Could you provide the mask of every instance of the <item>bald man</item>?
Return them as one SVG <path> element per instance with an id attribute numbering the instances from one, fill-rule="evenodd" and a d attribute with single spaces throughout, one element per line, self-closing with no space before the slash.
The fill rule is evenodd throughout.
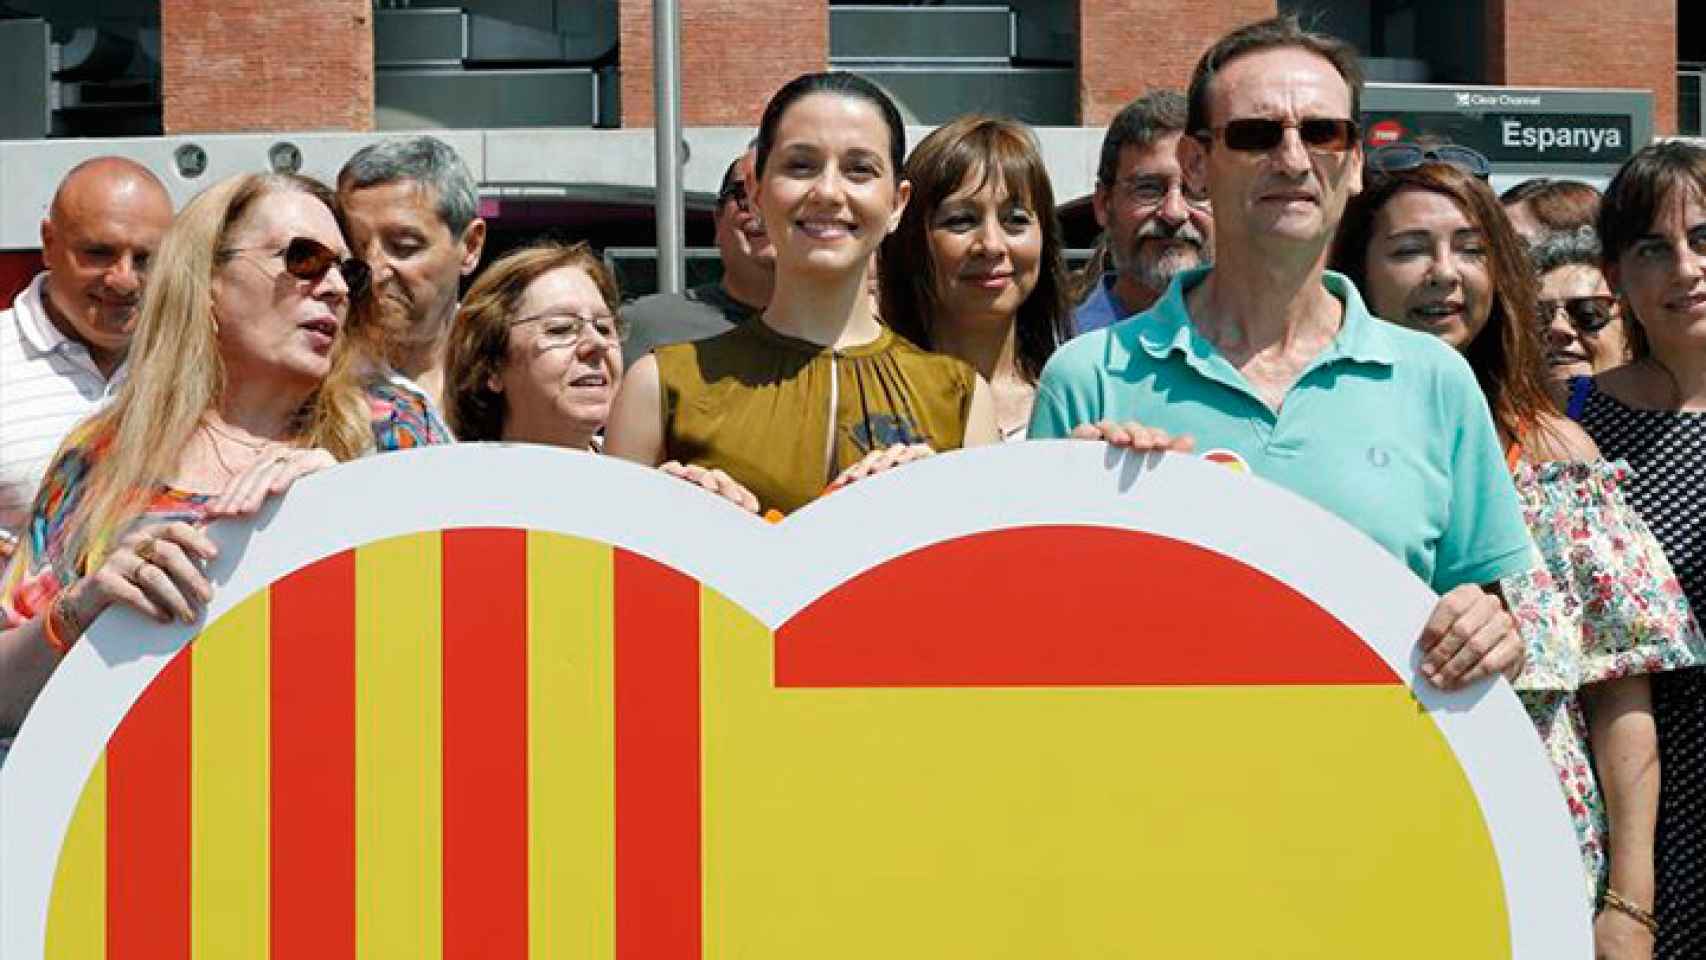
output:
<path id="1" fill-rule="evenodd" d="M 174 215 L 170 197 L 158 178 L 146 168 L 122 157 L 99 157 L 75 166 L 59 185 L 40 233 L 46 267 L 0 316 L 0 558 L 9 554 L 26 519 L 43 471 L 67 431 L 103 403 L 122 380 L 124 359 L 136 319 L 145 271 Z"/>

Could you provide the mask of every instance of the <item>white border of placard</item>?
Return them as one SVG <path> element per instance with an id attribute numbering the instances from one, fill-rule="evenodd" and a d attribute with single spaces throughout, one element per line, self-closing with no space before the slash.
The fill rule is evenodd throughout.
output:
<path id="1" fill-rule="evenodd" d="M 1291 586 L 1360 635 L 1413 690 L 1449 742 L 1480 804 L 1505 883 L 1514 958 L 1544 960 L 1590 956 L 1591 928 L 1581 863 L 1556 778 L 1518 701 L 1502 680 L 1447 695 L 1421 679 L 1413 643 L 1436 597 L 1395 559 L 1338 518 L 1272 484 L 1191 457 L 1125 454 L 1095 443 L 1056 441 L 1015 444 L 942 455 L 853 485 L 772 526 L 680 481 L 624 462 L 548 448 L 502 445 L 438 447 L 368 458 L 304 480 L 252 523 L 217 523 L 213 533 L 223 552 L 210 570 L 218 591 L 205 620 L 211 623 L 242 599 L 312 561 L 377 540 L 430 529 L 499 526 L 559 532 L 606 543 L 652 558 L 698 579 L 774 628 L 815 599 L 868 568 L 935 542 L 1003 528 L 1069 524 L 1140 530 L 1184 541 L 1234 558 Z M 40 958 L 57 859 L 79 794 L 105 743 L 142 691 L 200 626 L 155 627 L 125 610 L 107 614 L 67 656 L 36 704 L 0 774 L 0 957 Z M 1450 923 L 1452 890 L 1415 904 L 1417 925 Z M 1054 571 L 1061 589 L 1070 589 L 1072 571 Z"/>

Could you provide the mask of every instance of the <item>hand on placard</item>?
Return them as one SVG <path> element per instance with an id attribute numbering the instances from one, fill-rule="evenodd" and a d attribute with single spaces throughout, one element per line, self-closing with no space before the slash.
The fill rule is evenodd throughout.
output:
<path id="1" fill-rule="evenodd" d="M 1500 598 L 1475 584 L 1463 584 L 1441 597 L 1424 627 L 1418 644 L 1423 656 L 1421 671 L 1434 686 L 1447 690 L 1458 689 L 1497 673 L 1513 678 L 1521 671 L 1525 658 L 1524 645 L 1514 620 L 1506 611 Z"/>
<path id="2" fill-rule="evenodd" d="M 201 528 L 181 522 L 145 525 L 124 536 L 94 572 L 71 586 L 60 603 L 73 635 L 62 638 L 67 643 L 73 642 L 99 615 L 115 602 L 127 605 L 163 624 L 175 619 L 191 624 L 212 597 L 212 588 L 201 567 L 217 555 L 217 548 Z"/>
<path id="3" fill-rule="evenodd" d="M 270 455 L 261 457 L 233 479 L 227 486 L 208 506 L 209 519 L 251 515 L 271 496 L 282 494 L 299 478 L 337 464 L 331 452 L 317 448 L 310 449 L 279 447 Z"/>
<path id="4" fill-rule="evenodd" d="M 757 514 L 759 510 L 757 498 L 746 488 L 720 469 L 710 469 L 690 464 L 682 464 L 677 461 L 667 461 L 657 468 L 664 473 L 696 485 L 727 500 L 749 513 Z"/>
<path id="5" fill-rule="evenodd" d="M 873 450 L 856 463 L 842 471 L 828 486 L 824 492 L 830 493 L 858 480 L 886 471 L 900 465 L 932 456 L 935 452 L 927 443 L 895 444 L 885 448 Z"/>
<path id="6" fill-rule="evenodd" d="M 1105 441 L 1113 446 L 1129 449 L 1136 453 L 1163 452 L 1189 453 L 1195 449 L 1194 439 L 1188 435 L 1174 436 L 1163 430 L 1132 421 L 1118 422 L 1105 420 L 1076 427 L 1071 434 L 1072 439 Z"/>

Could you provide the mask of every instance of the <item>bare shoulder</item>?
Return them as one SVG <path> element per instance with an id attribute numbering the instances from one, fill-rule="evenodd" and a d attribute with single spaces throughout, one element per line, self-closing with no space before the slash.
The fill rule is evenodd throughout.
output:
<path id="1" fill-rule="evenodd" d="M 611 455 L 652 466 L 662 462 L 664 450 L 660 378 L 655 354 L 649 354 L 639 360 L 624 374 L 608 416 L 605 432 L 605 452 Z"/>
<path id="2" fill-rule="evenodd" d="M 656 355 L 654 351 L 638 359 L 624 372 L 622 382 L 618 388 L 634 384 L 638 388 L 655 388 L 660 379 Z"/>
<path id="3" fill-rule="evenodd" d="M 1569 419 L 1556 415 L 1548 414 L 1542 416 L 1526 444 L 1529 450 L 1529 459 L 1536 462 L 1546 461 L 1591 462 L 1602 458 L 1598 447 L 1579 425 Z"/>

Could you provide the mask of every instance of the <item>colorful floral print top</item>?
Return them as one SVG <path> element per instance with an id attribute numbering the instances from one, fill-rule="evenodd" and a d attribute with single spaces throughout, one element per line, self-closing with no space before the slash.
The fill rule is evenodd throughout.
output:
<path id="1" fill-rule="evenodd" d="M 68 523 L 82 494 L 84 478 L 111 441 L 108 437 L 92 440 L 87 423 L 70 433 L 63 455 L 52 465 L 39 490 L 30 522 L 24 534 L 30 544 L 31 569 L 21 571 L 14 562 L 0 581 L 0 629 L 16 626 L 43 612 L 56 594 L 96 567 L 105 551 L 95 548 L 80 569 L 65 553 Z M 376 453 L 450 442 L 450 437 L 424 396 L 394 382 L 375 379 L 367 388 Z M 181 521 L 203 523 L 213 495 L 193 493 L 162 485 L 156 489 L 135 524 Z"/>
<path id="2" fill-rule="evenodd" d="M 384 452 L 454 442 L 454 438 L 442 418 L 426 396 L 397 378 L 372 380 L 367 387 L 377 452 Z"/>
<path id="3" fill-rule="evenodd" d="M 1627 473 L 1626 465 L 1600 462 L 1517 464 L 1512 475 L 1540 561 L 1531 572 L 1503 580 L 1506 601 L 1527 643 L 1528 663 L 1515 685 L 1555 765 L 1578 836 L 1587 876 L 1597 898 L 1608 872 L 1605 801 L 1597 784 L 1579 690 L 1594 683 L 1706 663 L 1706 645 L 1679 583 L 1658 542 L 1623 497 L 1620 486 Z"/>

